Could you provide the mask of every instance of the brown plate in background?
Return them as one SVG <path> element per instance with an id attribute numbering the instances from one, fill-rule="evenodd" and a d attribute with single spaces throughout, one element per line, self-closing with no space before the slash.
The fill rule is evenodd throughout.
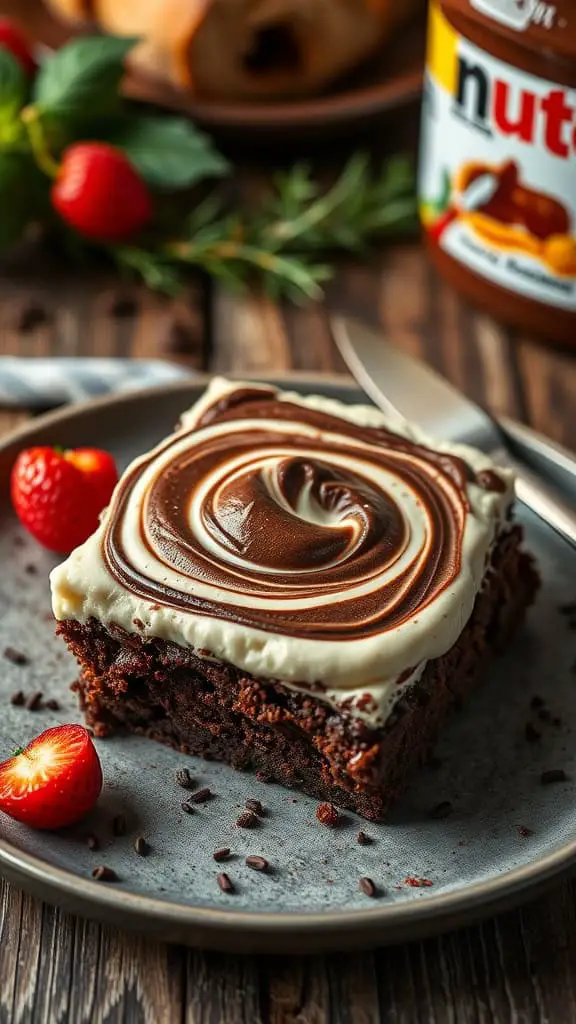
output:
<path id="1" fill-rule="evenodd" d="M 236 135 L 247 130 L 260 138 L 295 139 L 312 135 L 333 136 L 366 128 L 386 114 L 413 103 L 421 94 L 425 36 L 425 26 L 422 19 L 417 19 L 379 54 L 358 72 L 345 78 L 328 93 L 312 98 L 268 103 L 206 101 L 181 92 L 163 83 L 138 73 L 129 74 L 124 90 L 129 97 L 187 113 L 205 127 L 220 134 Z M 16 16 L 25 23 L 36 44 L 56 48 L 72 36 L 70 28 L 59 24 L 44 7 L 41 0 L 0 0 L 0 13 Z"/>

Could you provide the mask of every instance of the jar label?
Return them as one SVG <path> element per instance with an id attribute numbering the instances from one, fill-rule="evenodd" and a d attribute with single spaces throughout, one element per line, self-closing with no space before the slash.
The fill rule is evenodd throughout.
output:
<path id="1" fill-rule="evenodd" d="M 422 220 L 432 240 L 455 260 L 491 282 L 527 298 L 570 311 L 576 309 L 576 91 L 525 72 L 493 57 L 457 33 L 441 12 L 438 0 L 432 0 L 424 102 L 420 178 L 420 204 Z"/>

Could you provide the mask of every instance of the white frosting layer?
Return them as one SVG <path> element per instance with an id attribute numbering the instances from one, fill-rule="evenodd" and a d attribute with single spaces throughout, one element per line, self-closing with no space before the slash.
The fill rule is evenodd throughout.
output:
<path id="1" fill-rule="evenodd" d="M 488 491 L 474 484 L 467 485 L 470 511 L 465 514 L 460 571 L 439 596 L 400 626 L 375 635 L 341 640 L 308 639 L 255 629 L 225 619 L 165 606 L 136 596 L 111 576 L 102 553 L 102 538 L 110 514 L 107 510 L 96 533 L 51 574 L 53 608 L 56 619 L 86 622 L 91 616 L 106 624 L 114 622 L 126 630 L 211 652 L 215 658 L 229 662 L 259 678 L 268 678 L 302 686 L 323 683 L 329 703 L 360 705 L 357 713 L 371 721 L 384 721 L 406 684 L 398 686 L 398 679 L 410 673 L 409 683 L 417 679 L 427 661 L 441 656 L 453 646 L 468 620 L 483 579 L 489 550 L 513 500 L 513 476 L 498 466 L 497 473 L 507 486 L 504 492 Z M 225 592 L 202 580 L 189 581 L 163 562 L 155 560 L 139 529 L 151 477 L 157 475 L 168 450 L 165 442 L 156 449 L 156 457 L 134 486 L 123 515 L 122 544 L 131 564 L 148 579 L 157 579 L 181 591 L 188 584 L 195 595 L 238 606 L 244 601 L 255 607 L 254 598 Z M 477 472 L 496 468 L 486 456 L 470 447 L 432 442 L 417 429 L 391 419 L 371 406 L 349 406 L 332 400 L 283 392 L 279 398 L 367 427 L 384 427 L 432 449 L 461 457 Z M 398 481 L 383 471 L 375 480 L 372 466 L 372 483 L 393 494 L 407 522 L 407 545 L 400 558 L 407 564 L 415 556 L 425 558 L 430 527 L 424 509 L 404 483 L 398 494 Z M 182 438 L 170 444 L 170 457 L 194 443 L 205 430 L 215 433 L 223 428 L 218 423 L 195 434 L 186 434 L 209 406 L 239 385 L 216 378 L 197 404 L 182 417 Z M 329 517 L 304 490 L 296 511 L 300 518 L 330 527 Z M 204 528 L 198 514 L 204 491 L 220 483 L 212 479 L 192 496 L 187 513 L 190 528 L 198 537 Z M 357 592 L 361 594 L 399 572 L 398 565 L 383 566 L 377 578 L 357 583 Z M 268 491 L 275 493 L 274 459 L 268 455 L 262 470 Z M 329 461 L 346 469 L 359 469 L 345 453 L 336 457 L 332 443 Z M 273 594 L 257 598 L 263 608 L 275 608 Z M 337 601 L 333 594 L 319 593 L 314 604 Z M 204 530 L 202 539 L 208 551 L 213 540 Z M 311 442 L 318 446 L 318 431 L 311 431 Z M 149 452 L 130 466 L 127 472 L 149 457 Z M 293 454 L 280 449 L 275 458 Z M 252 424 L 241 422 L 238 426 L 249 429 Z M 373 698 L 366 708 L 365 694 Z"/>

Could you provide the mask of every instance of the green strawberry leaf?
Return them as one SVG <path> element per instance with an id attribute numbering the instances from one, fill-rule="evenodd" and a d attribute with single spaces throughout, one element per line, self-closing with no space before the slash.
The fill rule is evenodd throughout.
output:
<path id="1" fill-rule="evenodd" d="M 6 249 L 20 241 L 27 227 L 39 212 L 43 185 L 42 177 L 28 154 L 0 150 L 0 208 L 2 212 L 0 219 L 0 250 Z"/>
<path id="2" fill-rule="evenodd" d="M 27 93 L 27 81 L 22 66 L 10 52 L 4 49 L 0 49 L 0 139 L 4 138 L 2 128 L 7 124 L 11 126 L 16 119 L 25 102 Z"/>
<path id="3" fill-rule="evenodd" d="M 107 113 L 116 108 L 120 101 L 118 91 L 124 72 L 124 60 L 137 41 L 133 38 L 122 38 L 103 36 L 77 38 L 56 52 L 42 67 L 36 80 L 33 100 L 41 112 L 64 118 L 95 116 Z"/>
<path id="4" fill-rule="evenodd" d="M 202 133 L 189 121 L 183 118 L 158 118 L 147 116 L 131 116 L 111 127 L 107 133 L 107 141 L 122 150 L 144 179 L 154 188 L 170 190 L 186 189 L 204 179 L 223 176 L 229 171 L 229 164 L 215 148 L 210 138 Z"/>

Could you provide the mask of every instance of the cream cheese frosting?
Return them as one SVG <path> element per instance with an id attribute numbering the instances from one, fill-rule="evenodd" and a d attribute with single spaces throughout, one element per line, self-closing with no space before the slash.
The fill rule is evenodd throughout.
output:
<path id="1" fill-rule="evenodd" d="M 352 406 L 318 396 L 307 397 L 258 384 L 234 383 L 217 377 L 183 418 L 175 434 L 132 463 L 124 474 L 95 534 L 51 574 L 53 609 L 57 620 L 98 621 L 193 648 L 201 655 L 224 660 L 258 677 L 305 689 L 372 722 L 383 722 L 406 687 L 419 677 L 427 661 L 441 656 L 454 645 L 468 620 L 483 580 L 491 548 L 513 502 L 513 476 L 470 447 L 431 441 L 418 430 L 367 405 Z"/>

